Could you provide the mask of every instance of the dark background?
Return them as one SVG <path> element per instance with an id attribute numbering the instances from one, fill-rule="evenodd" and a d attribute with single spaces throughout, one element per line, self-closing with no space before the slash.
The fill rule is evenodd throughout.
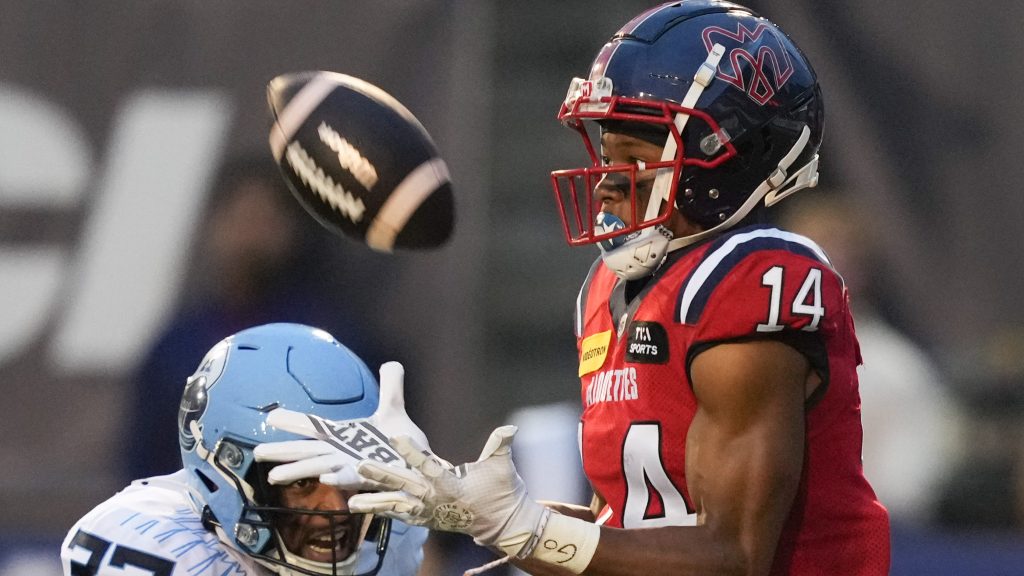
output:
<path id="1" fill-rule="evenodd" d="M 329 69 L 369 79 L 403 101 L 430 130 L 450 166 L 457 196 L 458 227 L 451 244 L 439 252 L 380 255 L 309 225 L 321 253 L 318 272 L 331 294 L 323 322 L 355 326 L 381 353 L 407 363 L 410 408 L 440 453 L 455 461 L 474 457 L 487 432 L 520 407 L 578 399 L 571 313 L 576 291 L 597 251 L 565 245 L 549 187 L 549 170 L 579 166 L 584 158 L 576 138 L 554 120 L 570 78 L 587 74 L 590 60 L 607 37 L 651 2 L 437 0 L 273 2 L 262 0 L 112 2 L 0 1 L 0 123 L 0 222 L 0 388 L 5 402 L 0 424 L 0 559 L 44 544 L 49 555 L 74 520 L 123 485 L 128 394 L 141 357 L 196 280 L 192 251 L 173 249 L 197 235 L 204 193 L 218 167 L 232 154 L 267 149 L 266 82 L 280 72 Z M 904 546 L 897 567 L 911 574 L 938 551 L 977 549 L 979 540 L 1012 551 L 1020 546 L 1015 473 L 1022 437 L 1021 382 L 1024 375 L 1024 252 L 1022 248 L 1024 149 L 1023 3 L 1004 0 L 986 3 L 780 0 L 747 3 L 780 24 L 810 56 L 825 92 L 827 122 L 820 189 L 805 194 L 839 194 L 869 217 L 878 251 L 869 271 L 885 316 L 934 358 L 965 415 L 966 473 L 951 476 L 947 512 Z M 215 118 L 195 168 L 197 195 L 173 238 L 133 237 L 129 220 L 102 219 L 121 149 L 114 144 L 139 95 L 172 102 L 201 102 Z M 138 209 L 159 211 L 176 200 L 158 184 L 175 178 L 159 169 L 189 155 L 189 142 L 169 139 L 133 181 Z M 79 311 L 95 260 L 117 271 L 86 314 Z M 35 120 L 24 110 L 45 111 L 54 144 L 22 127 Z M 124 231 L 116 251 L 90 253 L 107 230 Z"/>

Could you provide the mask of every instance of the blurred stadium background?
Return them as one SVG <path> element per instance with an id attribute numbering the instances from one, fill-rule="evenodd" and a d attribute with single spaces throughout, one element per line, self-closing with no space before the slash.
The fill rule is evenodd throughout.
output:
<path id="1" fill-rule="evenodd" d="M 574 426 L 572 408 L 522 412 L 537 405 L 572 406 L 577 399 L 571 311 L 577 288 L 596 252 L 564 245 L 547 173 L 583 162 L 578 140 L 553 119 L 571 77 L 586 74 L 592 56 L 608 35 L 652 2 L 567 0 L 221 1 L 76 2 L 0 0 L 0 387 L 6 408 L 0 420 L 0 576 L 59 573 L 56 560 L 62 535 L 78 517 L 126 483 L 131 437 L 125 437 L 138 366 L 192 288 L 217 271 L 200 270 L 194 254 L 214 176 L 228 157 L 266 149 L 265 82 L 281 72 L 309 69 L 336 70 L 371 80 L 403 101 L 431 131 L 452 169 L 459 219 L 453 243 L 439 253 L 379 255 L 309 225 L 325 295 L 324 324 L 346 325 L 385 355 L 406 362 L 411 408 L 439 452 L 454 460 L 472 458 L 491 426 L 511 418 L 531 418 L 531 445 L 545 443 L 545 426 Z M 1024 6 L 1021 2 L 760 0 L 746 3 L 783 26 L 809 54 L 825 91 L 827 124 L 820 189 L 804 194 L 844 198 L 848 209 L 862 215 L 859 239 L 871 246 L 870 259 L 856 270 L 881 319 L 915 345 L 916 362 L 931 358 L 919 396 L 888 400 L 890 421 L 911 421 L 932 395 L 946 397 L 950 426 L 884 440 L 885 445 L 932 446 L 936 434 L 953 434 L 956 446 L 885 471 L 914 499 L 918 469 L 936 470 L 917 509 L 896 520 L 893 574 L 1012 574 L 1024 567 L 1024 420 L 1024 196 L 1015 191 L 1024 180 L 1024 73 Z M 898 383 L 908 360 L 895 360 L 889 375 Z M 182 360 L 181 382 L 200 358 Z"/>

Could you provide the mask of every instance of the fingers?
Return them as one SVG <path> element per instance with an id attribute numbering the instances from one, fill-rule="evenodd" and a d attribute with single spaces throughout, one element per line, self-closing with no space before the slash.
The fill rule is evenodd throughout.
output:
<path id="1" fill-rule="evenodd" d="M 422 498 L 430 492 L 430 486 L 420 474 L 413 470 L 383 464 L 368 460 L 360 463 L 356 469 L 359 475 L 368 480 L 377 484 L 387 490 L 404 491 L 418 498 Z"/>
<path id="2" fill-rule="evenodd" d="M 303 478 L 317 478 L 324 474 L 335 473 L 347 468 L 354 470 L 356 464 L 355 460 L 342 454 L 335 452 L 328 454 L 304 459 L 276 466 L 269 472 L 267 478 L 269 483 L 276 485 L 287 484 Z"/>
<path id="3" fill-rule="evenodd" d="M 393 438 L 389 439 L 389 443 L 404 460 L 412 466 L 417 466 L 427 458 L 424 448 L 420 445 L 408 435 L 400 435 Z"/>
<path id="4" fill-rule="evenodd" d="M 404 405 L 404 368 L 400 362 L 391 361 L 384 364 L 380 367 L 380 399 L 377 413 L 382 414 L 393 412 L 405 412 Z"/>
<path id="5" fill-rule="evenodd" d="M 517 431 L 517 427 L 513 425 L 506 425 L 498 428 L 493 431 L 489 437 L 477 461 L 482 461 L 487 459 L 494 455 L 503 455 L 510 454 L 512 442 Z"/>
<path id="6" fill-rule="evenodd" d="M 354 513 L 367 514 L 377 514 L 393 518 L 413 525 L 422 525 L 424 521 L 418 517 L 423 509 L 423 502 L 406 493 L 400 492 L 378 492 L 358 494 L 350 497 L 348 501 L 349 510 Z"/>
<path id="7" fill-rule="evenodd" d="M 290 462 L 333 453 L 337 450 L 326 442 L 319 440 L 296 440 L 292 441 L 272 442 L 257 445 L 254 450 L 255 461 L 268 462 Z"/>
<path id="8" fill-rule="evenodd" d="M 323 484 L 329 485 L 344 490 L 386 490 L 387 487 L 373 481 L 368 480 L 359 475 L 355 468 L 351 466 L 347 466 L 332 473 L 321 474 L 318 479 Z"/>
<path id="9" fill-rule="evenodd" d="M 450 464 L 445 466 L 446 462 L 442 460 L 409 436 L 402 435 L 388 440 L 398 454 L 412 467 L 429 477 L 437 477 L 452 467 Z"/>
<path id="10" fill-rule="evenodd" d="M 268 425 L 272 426 L 280 430 L 297 434 L 311 438 L 319 438 L 318 431 L 314 425 L 311 417 L 303 413 L 281 408 L 277 408 L 268 413 L 266 421 Z"/>
<path id="11" fill-rule="evenodd" d="M 390 436 L 406 434 L 416 439 L 422 447 L 429 448 L 429 442 L 422 430 L 412 421 L 406 412 L 404 400 L 404 368 L 400 363 L 391 361 L 382 365 L 380 369 L 380 395 L 378 408 L 371 419 L 380 429 Z"/>
<path id="12" fill-rule="evenodd" d="M 387 486 L 360 476 L 355 467 L 346 467 L 338 471 L 330 473 L 322 474 L 318 478 L 321 483 L 335 487 L 344 490 L 359 490 L 384 491 L 389 490 Z"/>
<path id="13" fill-rule="evenodd" d="M 288 463 L 273 467 L 267 475 L 267 481 L 273 485 L 286 485 L 304 478 L 318 478 L 321 483 L 347 490 L 377 490 L 388 489 L 384 485 L 360 476 L 356 469 L 358 460 L 338 452 L 327 443 L 309 440 L 258 445 L 254 450 L 263 453 L 262 461 L 280 461 Z M 301 454 L 302 446 L 298 450 L 287 451 L 288 444 L 315 447 L 327 446 L 328 454 Z"/>

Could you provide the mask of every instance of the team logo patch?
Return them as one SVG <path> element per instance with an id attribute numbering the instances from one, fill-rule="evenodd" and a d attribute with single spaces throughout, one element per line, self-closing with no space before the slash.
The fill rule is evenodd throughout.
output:
<path id="1" fill-rule="evenodd" d="M 627 362 L 640 363 L 663 364 L 669 360 L 668 339 L 667 334 L 663 326 L 655 322 L 645 321 L 636 321 L 629 326 L 629 333 L 625 358 Z"/>
<path id="2" fill-rule="evenodd" d="M 579 375 L 581 377 L 586 374 L 596 371 L 603 365 L 608 352 L 611 336 L 611 330 L 588 336 L 582 340 L 580 348 L 581 350 L 580 354 Z"/>
<path id="3" fill-rule="evenodd" d="M 767 104 L 786 83 L 794 72 L 794 67 L 787 51 L 777 33 L 769 24 L 759 23 L 752 31 L 740 21 L 734 31 L 718 26 L 712 26 L 703 30 L 702 35 L 705 46 L 710 52 L 715 43 L 721 43 L 727 50 L 718 68 L 717 78 L 725 81 L 744 91 L 749 98 L 761 105 Z M 749 78 L 744 78 L 744 60 L 750 68 Z"/>
<path id="4" fill-rule="evenodd" d="M 205 413 L 207 406 L 208 379 L 204 376 L 197 376 L 189 378 L 180 404 L 178 416 L 179 443 L 182 448 L 187 451 L 193 450 L 197 441 L 191 430 L 191 422 L 200 420 Z"/>
<path id="5" fill-rule="evenodd" d="M 439 526 L 442 530 L 455 531 L 468 529 L 472 525 L 474 517 L 471 511 L 457 504 L 450 503 L 438 505 L 435 509 L 433 515 Z"/>

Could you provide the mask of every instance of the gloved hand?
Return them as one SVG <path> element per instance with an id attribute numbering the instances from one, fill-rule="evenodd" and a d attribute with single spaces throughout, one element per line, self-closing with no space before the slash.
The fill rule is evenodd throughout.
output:
<path id="1" fill-rule="evenodd" d="M 320 482 L 348 490 L 381 490 L 381 486 L 360 476 L 356 471 L 356 466 L 362 459 L 403 466 L 402 458 L 387 442 L 388 437 L 403 435 L 413 438 L 424 446 L 429 446 L 425 434 L 407 415 L 404 403 L 404 369 L 399 362 L 387 362 L 380 367 L 380 398 L 377 410 L 369 418 L 340 421 L 330 421 L 315 415 L 278 408 L 268 414 L 267 423 L 276 428 L 304 436 L 311 439 L 259 444 L 253 451 L 256 461 L 285 462 L 271 469 L 267 480 L 272 484 L 288 484 L 302 478 L 318 478 Z"/>
<path id="2" fill-rule="evenodd" d="M 426 526 L 432 529 L 470 534 L 481 545 L 499 547 L 507 555 L 524 557 L 533 549 L 550 511 L 529 498 L 524 482 L 517 472 L 511 458 L 511 444 L 517 429 L 513 426 L 502 426 L 492 432 L 477 461 L 453 467 L 407 435 L 391 439 L 392 446 L 412 469 L 398 467 L 371 460 L 362 461 L 357 468 L 360 475 L 392 491 L 359 494 L 348 499 L 351 512 L 380 514 L 414 525 Z"/>

